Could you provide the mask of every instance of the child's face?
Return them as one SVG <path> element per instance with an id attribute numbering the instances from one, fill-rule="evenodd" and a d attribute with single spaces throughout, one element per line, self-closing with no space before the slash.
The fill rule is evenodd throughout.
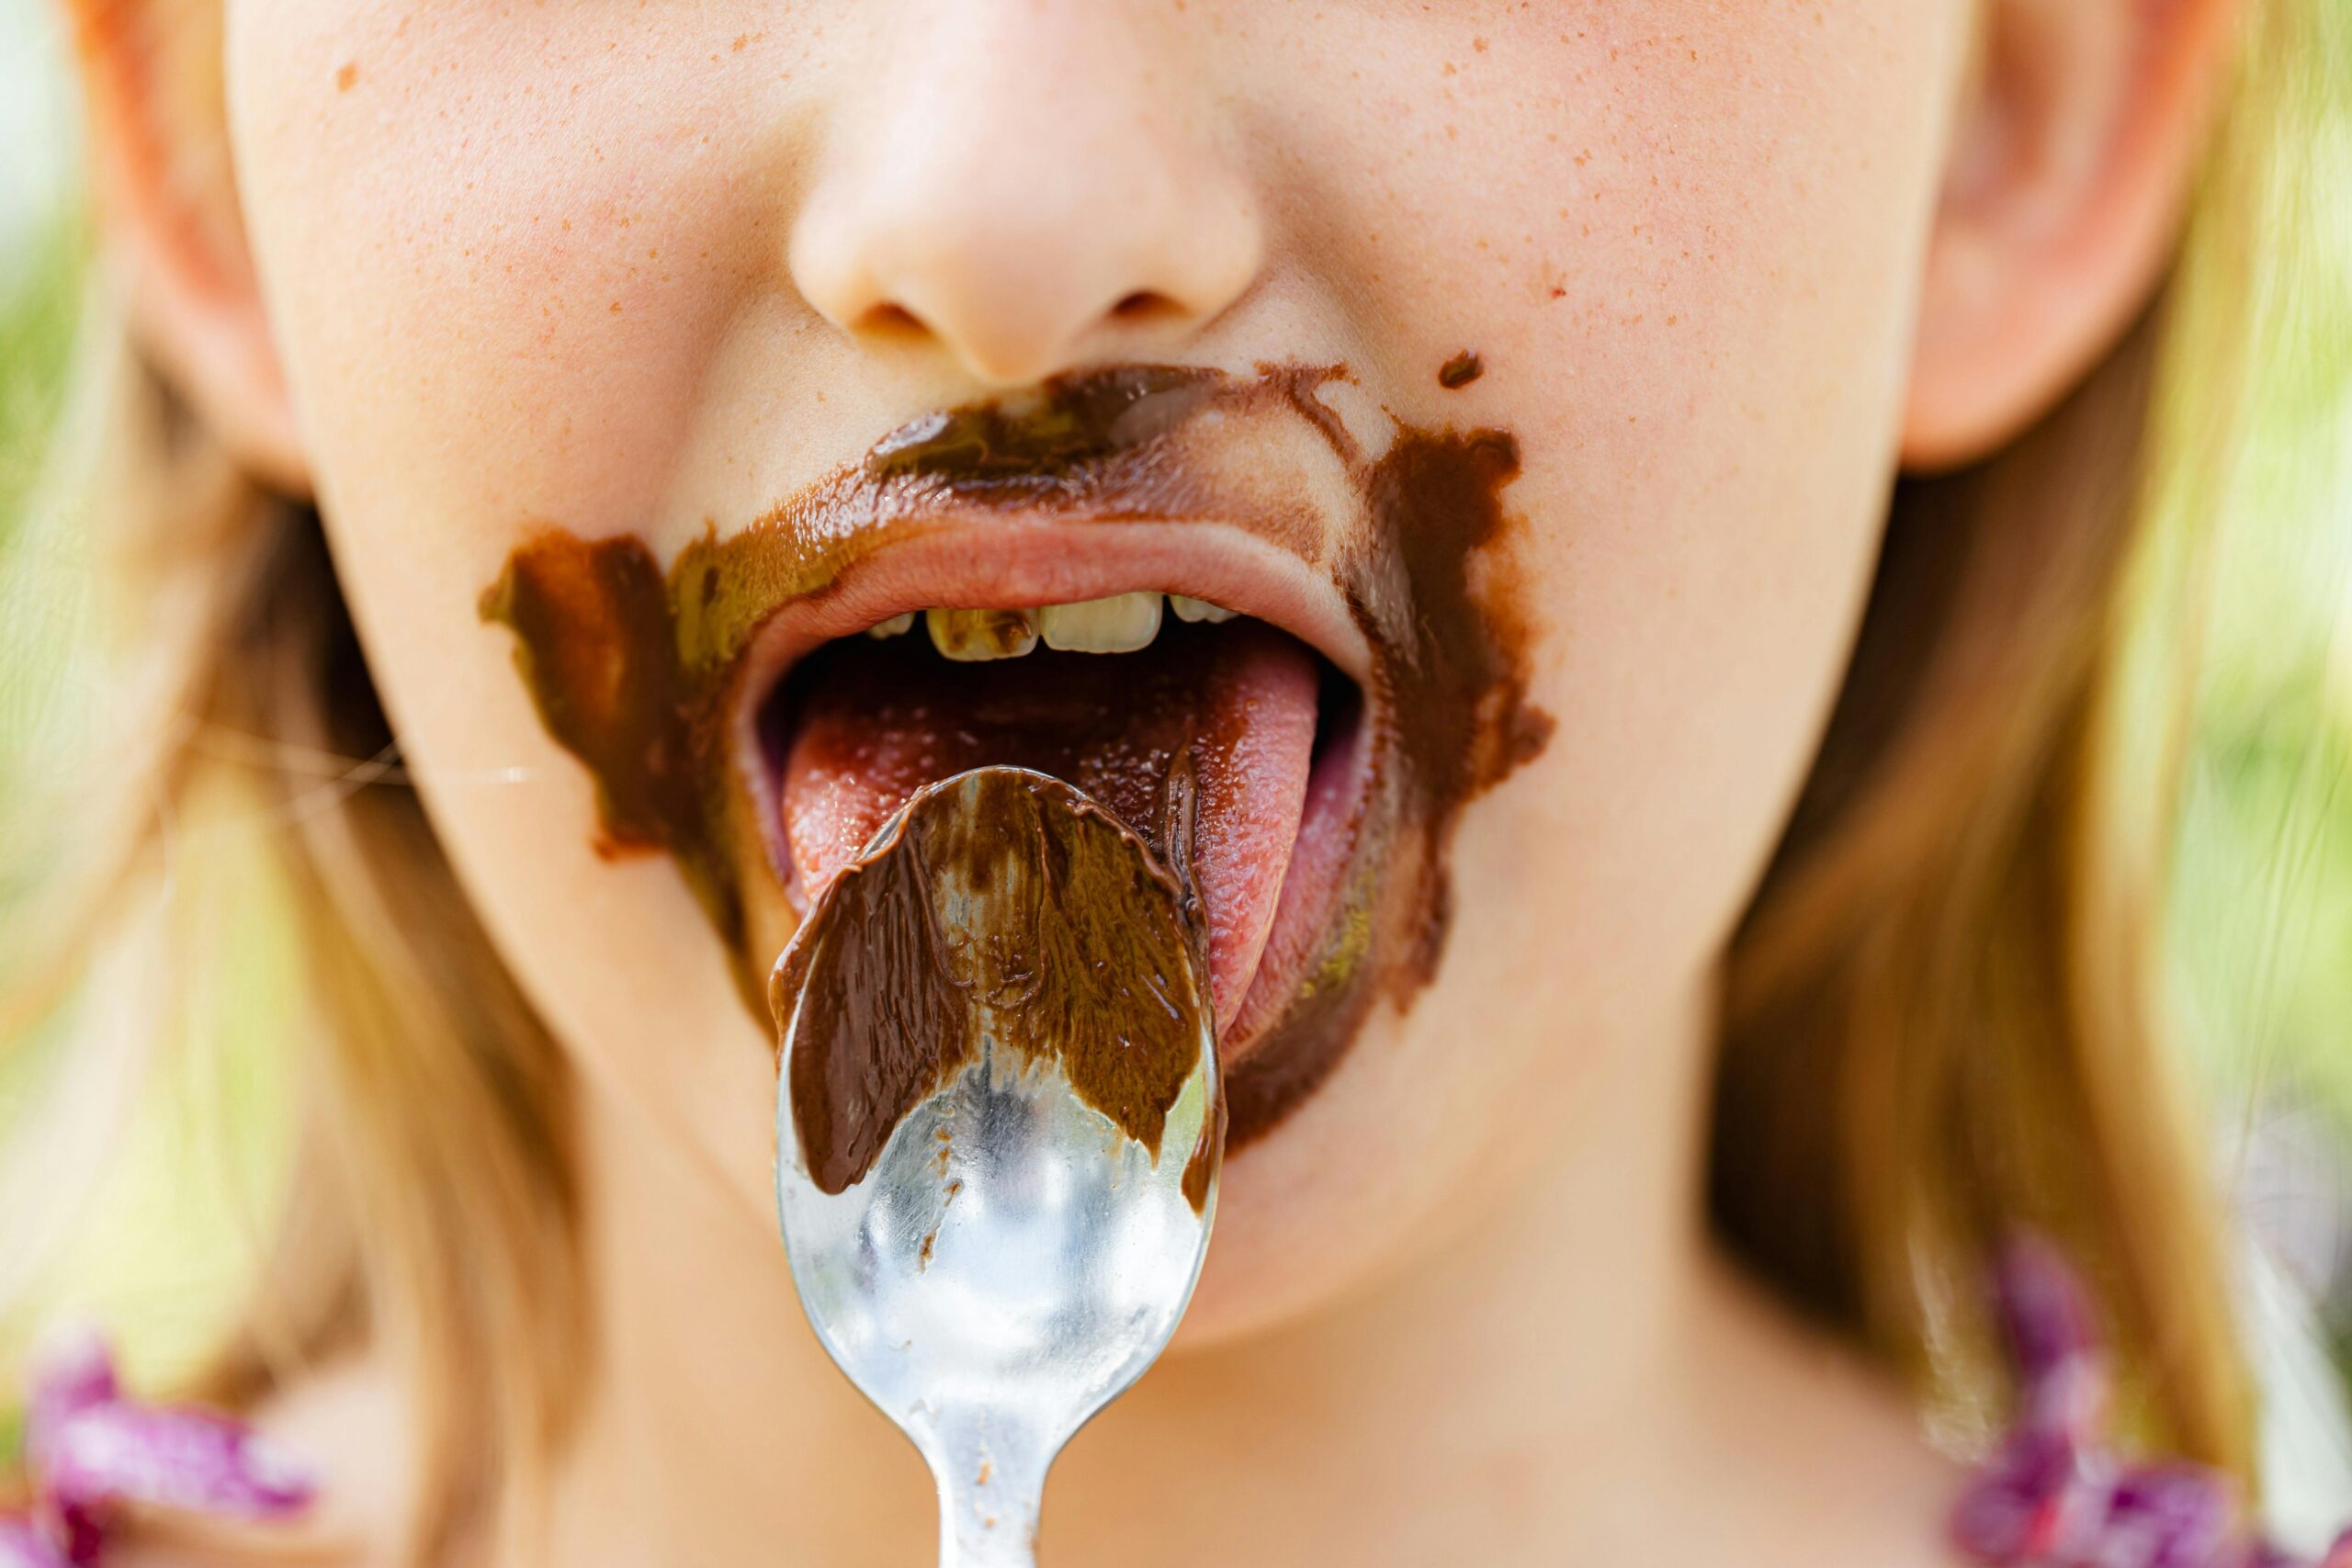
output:
<path id="1" fill-rule="evenodd" d="M 1240 0 L 610 5 L 232 0 L 228 73 L 238 176 L 271 319 L 345 589 L 406 753 L 455 862 L 522 979 L 595 1083 L 718 1157 L 741 1202 L 764 1214 L 774 1099 L 768 1033 L 737 982 L 771 963 L 793 906 L 910 781 L 999 748 L 1155 790 L 1187 743 L 1202 773 L 1202 859 L 1233 1082 L 1251 1095 L 1197 1323 L 1228 1328 L 1293 1310 L 1476 1210 L 1476 1195 L 1578 1141 L 1694 1158 L 1709 975 L 1804 774 L 1861 606 L 1896 455 L 1918 288 L 1965 51 L 1968 7 L 1950 0 L 1817 6 Z M 670 741 L 721 748 L 648 784 L 642 746 L 603 783 L 669 795 L 600 821 L 594 775 L 552 738 L 482 597 L 514 560 L 618 576 L 632 537 L 663 568 L 717 534 L 634 642 L 584 593 L 551 588 L 538 688 L 593 732 L 616 681 L 677 680 L 694 722 L 638 714 Z M 911 419 L 1070 370 L 1139 364 L 1217 367 L 1230 378 L 1144 400 L 1147 423 L 1092 432 L 1071 478 L 876 477 L 868 450 Z M 828 655 L 798 705 L 761 703 L 784 660 L 906 608 L 1027 604 L 1187 587 L 1283 628 L 1165 626 L 1150 651 L 947 666 L 913 634 Z M 695 671 L 648 671 L 677 637 L 709 637 Z M 600 836 L 678 849 L 705 902 L 663 854 L 599 853 Z M 1484 374 L 1449 388 L 1440 370 L 1466 349 Z M 1136 773 L 1102 762 L 1120 748 L 1159 749 Z M 705 582 L 727 615 L 695 621 Z"/>

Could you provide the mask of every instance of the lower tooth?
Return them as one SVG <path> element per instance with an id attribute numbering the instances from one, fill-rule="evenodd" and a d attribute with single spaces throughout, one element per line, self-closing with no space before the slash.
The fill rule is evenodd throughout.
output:
<path id="1" fill-rule="evenodd" d="M 980 661 L 1017 657 L 1029 653 L 1038 643 L 1037 615 L 1028 610 L 976 610 L 931 608 L 924 613 L 926 628 L 935 648 L 944 657 L 959 661 Z"/>
<path id="2" fill-rule="evenodd" d="M 1181 621 L 1191 623 L 1220 623 L 1235 618 L 1237 612 L 1206 601 L 1176 594 L 1169 594 L 1170 608 Z"/>
<path id="3" fill-rule="evenodd" d="M 1046 606 L 1039 612 L 1040 634 L 1049 649 L 1100 653 L 1128 653 L 1148 646 L 1157 636 L 1160 619 L 1160 597 L 1158 593 L 1130 592 L 1083 602 Z"/>

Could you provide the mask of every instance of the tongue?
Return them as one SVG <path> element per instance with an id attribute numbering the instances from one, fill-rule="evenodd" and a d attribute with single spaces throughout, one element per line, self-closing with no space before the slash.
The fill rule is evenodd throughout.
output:
<path id="1" fill-rule="evenodd" d="M 1259 963 L 1301 818 L 1315 738 L 1318 671 L 1305 647 L 1259 622 L 1168 625 L 1149 649 L 1114 657 L 1041 649 L 1018 659 L 972 664 L 944 660 L 917 634 L 876 644 L 859 639 L 828 647 L 797 671 L 775 717 L 784 740 L 780 818 L 801 887 L 812 901 L 918 787 L 977 766 L 1023 765 L 1066 780 L 1102 802 L 1164 854 L 1169 778 L 1188 756 L 1197 789 L 1192 872 L 1205 915 L 1212 987 L 1220 1026 L 1230 1021 Z"/>

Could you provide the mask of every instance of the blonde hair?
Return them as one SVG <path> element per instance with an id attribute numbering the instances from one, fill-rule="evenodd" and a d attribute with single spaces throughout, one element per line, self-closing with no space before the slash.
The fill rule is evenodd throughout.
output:
<path id="1" fill-rule="evenodd" d="M 102 377 L 99 450 L 121 489 L 91 504 L 140 644 L 120 723 L 110 725 L 106 795 L 44 804 L 41 836 L 90 852 L 46 870 L 40 900 L 10 911 L 7 1032 L 22 1042 L 64 977 L 161 976 L 185 986 L 237 932 L 201 933 L 155 919 L 168 881 L 251 875 L 275 889 L 300 947 L 303 1110 L 277 1231 L 236 1331 L 215 1357 L 198 1392 L 242 1404 L 366 1341 L 407 1372 L 423 1455 L 416 1551 L 427 1561 L 482 1519 L 503 1488 L 529 1485 L 566 1420 L 587 1348 L 569 1075 L 560 1054 L 490 947 L 401 774 L 311 513 L 256 491 L 200 438 L 164 385 L 134 360 Z M 138 1026 L 70 1039 L 51 1094 L 75 1100 L 74 1077 L 128 1078 L 107 1055 L 144 1053 L 182 1021 L 165 991 Z M 51 1159 L 7 1175 L 35 1201 L 6 1207 L 53 1224 L 70 1213 Z"/>
<path id="2" fill-rule="evenodd" d="M 1977 1297 L 2000 1246 L 2022 1230 L 2058 1237 L 2089 1275 L 2120 1349 L 2124 1418 L 2142 1441 L 2254 1478 L 2257 1414 L 2233 1314 L 2234 1258 L 2207 1153 L 2214 1129 L 2186 1089 L 2161 977 L 2183 758 L 2254 344 L 2283 335 L 2260 309 L 2311 309 L 2279 267 L 2314 215 L 2280 185 L 2279 139 L 2326 122 L 2345 100 L 2320 5 L 2253 6 L 2236 96 L 2218 136 L 2174 273 L 2145 315 L 2067 401 L 2003 453 L 1964 473 L 1901 484 L 1853 668 L 1796 815 L 1729 953 L 1709 1195 L 1719 1233 L 1797 1303 L 1913 1372 L 1943 1413 L 1981 1432 L 2002 1383 Z"/>
<path id="3" fill-rule="evenodd" d="M 2257 176 L 2301 12 L 2269 6 L 2182 269 L 2165 301 L 2057 415 L 1973 472 L 1904 489 L 1848 694 L 1795 822 L 1732 951 L 1713 1157 L 1713 1212 L 1728 1243 L 1772 1285 L 1953 1398 L 1984 1403 L 2000 1385 L 1972 1294 L 1999 1236 L 2020 1224 L 2052 1231 L 2077 1249 L 2117 1325 L 2150 1439 L 2246 1472 L 2250 1403 L 2226 1296 L 2220 1220 L 2150 1001 L 2149 961 L 2171 823 L 2168 775 L 2141 741 L 2178 678 L 2160 666 L 2194 642 L 2145 632 L 2183 614 L 2201 511 L 2147 482 L 2147 453 L 2216 463 L 2177 400 L 2191 389 L 2225 401 L 2240 333 L 2214 309 L 2185 337 L 2181 303 L 2230 299 L 2256 243 L 2245 183 Z M 311 513 L 266 495 L 232 468 L 108 316 L 90 328 L 77 442 L 61 445 L 60 485 L 14 541 L 0 583 L 22 593 L 46 552 L 82 538 L 139 648 L 108 688 L 107 790 L 10 806 L 0 980 L 0 1060 L 40 1054 L 53 1107 L 130 1072 L 171 1031 L 168 992 L 221 960 L 156 911 L 189 822 L 261 813 L 270 830 L 219 835 L 209 848 L 288 902 L 302 987 L 298 1154 L 271 1249 L 201 1387 L 243 1404 L 364 1343 L 414 1391 L 423 1467 L 412 1550 L 423 1561 L 527 1514 L 577 1402 L 592 1349 L 569 1069 L 471 915 L 401 774 Z M 0 1324 L 25 1305 L 72 1213 L 36 1108 L 0 1149 Z M 133 976 L 161 978 L 153 1010 L 115 1020 L 72 1006 Z"/>

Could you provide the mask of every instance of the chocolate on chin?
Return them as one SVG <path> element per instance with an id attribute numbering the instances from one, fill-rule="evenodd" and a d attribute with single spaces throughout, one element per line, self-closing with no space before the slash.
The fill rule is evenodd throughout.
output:
<path id="1" fill-rule="evenodd" d="M 921 790 L 858 860 L 833 880 L 775 965 L 770 987 L 795 1132 L 812 1182 L 836 1195 L 863 1180 L 906 1115 L 985 1055 L 992 1072 L 1057 1070 L 1078 1098 L 1159 1159 L 1168 1116 L 1195 1067 L 1211 1018 L 1196 912 L 1187 880 L 1160 863 L 1134 830 L 1069 784 L 1026 770 L 990 766 Z M 1221 1110 L 1185 1152 L 1187 1196 L 1200 1208 L 1221 1134 Z M 1171 817 L 1188 808 L 1181 789 L 1170 792 Z"/>

